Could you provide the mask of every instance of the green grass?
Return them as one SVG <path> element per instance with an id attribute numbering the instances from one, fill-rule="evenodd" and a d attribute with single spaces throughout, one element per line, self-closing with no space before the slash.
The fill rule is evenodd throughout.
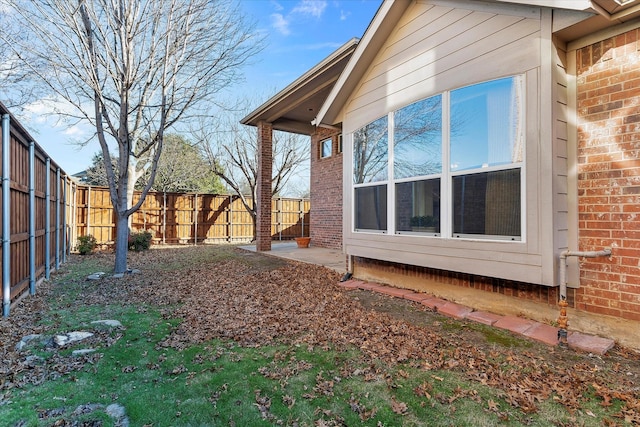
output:
<path id="1" fill-rule="evenodd" d="M 423 369 L 418 361 L 391 367 L 375 361 L 367 361 L 359 350 L 337 351 L 331 348 L 275 345 L 244 349 L 231 341 L 216 340 L 182 349 L 164 348 L 161 343 L 179 323 L 177 319 L 165 317 L 158 307 L 111 304 L 87 306 L 62 303 L 82 290 L 82 277 L 104 267 L 88 259 L 87 263 L 77 264 L 56 290 L 53 310 L 44 317 L 44 322 L 53 322 L 59 332 L 74 330 L 99 330 L 114 341 L 112 345 L 98 348 L 101 357 L 77 371 L 56 375 L 52 372 L 44 383 L 10 390 L 0 405 L 0 425 L 49 426 L 63 419 L 71 419 L 73 411 L 80 405 L 93 404 L 109 405 L 115 403 L 124 406 L 131 426 L 269 426 L 273 425 L 422 426 L 533 426 L 566 425 L 598 426 L 620 409 L 619 403 L 604 409 L 594 396 L 580 411 L 573 414 L 552 399 L 540 403 L 539 412 L 532 414 L 525 413 L 505 402 L 503 392 L 470 380 L 457 372 Z M 478 331 L 497 346 L 526 347 L 525 341 L 481 326 Z M 105 426 L 114 426 L 114 421 L 102 409 L 72 419 L 82 422 L 100 422 Z M 117 319 L 125 326 L 122 330 L 90 325 L 96 319 Z M 36 344 L 30 351 L 44 358 L 53 358 L 54 353 Z M 79 344 L 60 353 L 67 361 L 74 360 L 70 350 L 83 347 Z M 447 319 L 448 330 L 454 331 L 459 324 Z M 222 259 L 233 256 L 229 250 L 218 256 Z"/>
<path id="2" fill-rule="evenodd" d="M 465 379 L 458 374 L 446 371 L 427 371 L 407 364 L 392 368 L 381 365 L 364 364 L 359 351 L 339 352 L 329 349 L 276 346 L 257 348 L 241 348 L 230 342 L 214 341 L 180 351 L 159 347 L 158 343 L 176 323 L 167 321 L 151 308 L 142 313 L 134 308 L 112 307 L 127 326 L 122 336 L 113 346 L 99 350 L 104 356 L 95 364 L 36 386 L 13 391 L 10 404 L 0 406 L 0 419 L 9 426 L 22 422 L 29 426 L 52 425 L 56 419 L 68 417 L 78 405 L 119 403 L 124 406 L 132 426 L 209 426 L 234 424 L 240 426 L 293 425 L 313 425 L 317 420 L 344 425 L 389 426 L 439 426 L 548 425 L 547 415 L 566 423 L 572 415 L 553 402 L 546 402 L 538 415 L 522 414 L 507 404 L 496 391 Z M 99 411 L 82 418 L 102 421 L 106 427 L 114 421 Z M 37 414 L 56 409 L 63 411 L 62 416 L 39 420 Z M 406 411 L 392 410 L 393 403 L 406 406 Z M 498 406 L 500 414 L 489 410 L 489 401 Z M 262 413 L 258 405 L 262 401 L 271 403 Z M 87 313 L 78 312 L 81 325 Z M 595 412 L 603 410 L 595 404 L 590 410 Z"/>

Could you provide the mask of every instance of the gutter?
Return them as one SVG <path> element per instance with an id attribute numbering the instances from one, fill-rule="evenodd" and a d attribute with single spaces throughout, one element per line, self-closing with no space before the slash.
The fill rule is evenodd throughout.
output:
<path id="1" fill-rule="evenodd" d="M 603 8 L 596 0 L 591 0 L 592 7 L 597 13 L 605 18 L 610 21 L 613 21 L 621 19 L 640 11 L 640 3 L 628 8 L 612 14 Z"/>

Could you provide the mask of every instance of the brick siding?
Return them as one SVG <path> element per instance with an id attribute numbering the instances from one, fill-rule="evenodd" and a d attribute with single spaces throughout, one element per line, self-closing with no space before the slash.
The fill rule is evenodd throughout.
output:
<path id="1" fill-rule="evenodd" d="M 311 138 L 310 185 L 311 213 L 310 217 L 311 243 L 315 246 L 336 249 L 342 249 L 342 174 L 343 170 L 342 163 L 343 156 L 339 149 L 339 132 L 319 127 L 317 131 Z M 321 158 L 321 142 L 328 138 L 332 138 L 332 152 L 330 157 Z"/>
<path id="2" fill-rule="evenodd" d="M 359 257 L 354 257 L 353 263 L 368 270 L 391 273 L 395 275 L 417 278 L 426 281 L 433 280 L 443 284 L 451 285 L 494 293 L 551 305 L 556 305 L 558 301 L 558 288 L 494 278 L 411 265 L 390 262 Z M 567 289 L 567 301 L 573 306 L 575 294 L 575 289 Z M 428 287 L 424 289 L 417 289 L 428 291 Z"/>
<path id="3" fill-rule="evenodd" d="M 612 258 L 582 259 L 580 265 L 580 286 L 576 294 L 576 307 L 582 310 L 640 321 L 640 159 L 640 44 L 638 40 L 639 30 L 636 29 L 580 49 L 577 53 L 578 157 L 579 250 L 599 250 L 604 247 L 612 247 Z"/>
<path id="4" fill-rule="evenodd" d="M 577 53 L 578 161 L 578 219 L 579 251 L 589 251 L 612 247 L 612 258 L 580 258 L 580 288 L 566 290 L 569 306 L 589 312 L 614 316 L 636 321 L 640 319 L 640 55 L 639 30 L 634 30 L 580 49 Z M 356 257 L 353 263 L 371 269 L 413 277 L 436 280 L 443 283 L 503 294 L 509 296 L 555 305 L 558 298 L 558 288 L 504 280 Z"/>
<path id="5" fill-rule="evenodd" d="M 257 127 L 258 137 L 258 164 L 259 172 L 256 195 L 258 205 L 257 207 L 256 230 L 256 249 L 259 251 L 267 251 L 271 250 L 271 224 L 272 220 L 271 216 L 272 196 L 272 126 L 270 123 L 260 122 Z"/>

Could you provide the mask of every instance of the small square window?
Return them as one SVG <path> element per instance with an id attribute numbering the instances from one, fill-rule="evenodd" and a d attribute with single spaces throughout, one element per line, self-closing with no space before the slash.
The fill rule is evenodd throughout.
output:
<path id="1" fill-rule="evenodd" d="M 332 139 L 326 139 L 321 142 L 321 158 L 326 158 L 331 156 L 332 154 Z"/>

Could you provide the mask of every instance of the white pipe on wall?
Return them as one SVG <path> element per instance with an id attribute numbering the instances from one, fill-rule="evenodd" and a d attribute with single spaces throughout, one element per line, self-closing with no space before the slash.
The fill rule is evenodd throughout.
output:
<path id="1" fill-rule="evenodd" d="M 566 299 L 567 286 L 566 275 L 566 259 L 569 257 L 582 257 L 591 258 L 607 256 L 611 256 L 611 249 L 607 248 L 599 251 L 573 251 L 567 250 L 563 251 L 560 255 L 560 269 L 559 273 L 560 289 L 560 300 Z"/>

